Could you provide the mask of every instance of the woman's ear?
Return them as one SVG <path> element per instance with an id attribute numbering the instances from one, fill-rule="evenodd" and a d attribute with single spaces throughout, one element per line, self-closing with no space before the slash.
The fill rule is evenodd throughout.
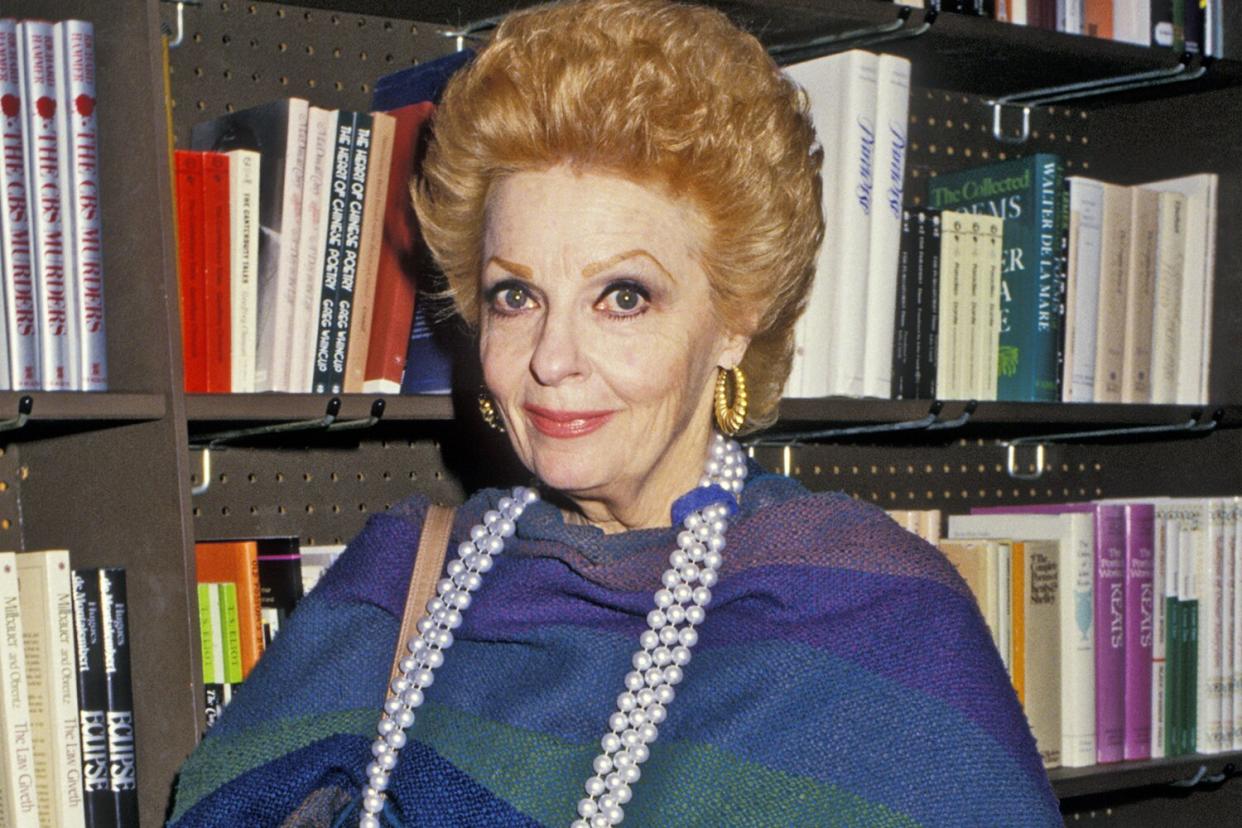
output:
<path id="1" fill-rule="evenodd" d="M 717 359 L 717 365 L 722 368 L 731 369 L 740 364 L 748 348 L 751 336 L 743 334 L 734 333 L 723 336 L 722 347 Z"/>

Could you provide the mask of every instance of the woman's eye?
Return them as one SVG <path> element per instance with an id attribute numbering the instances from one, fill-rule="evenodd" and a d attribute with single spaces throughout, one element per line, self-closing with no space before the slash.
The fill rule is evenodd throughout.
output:
<path id="1" fill-rule="evenodd" d="M 629 284 L 612 285 L 607 289 L 597 305 L 601 309 L 612 314 L 622 316 L 631 316 L 636 315 L 644 311 L 649 299 L 648 292 L 639 285 Z"/>
<path id="2" fill-rule="evenodd" d="M 513 310 L 519 310 L 526 306 L 529 300 L 529 295 L 525 289 L 516 287 L 507 289 L 501 294 L 501 299 L 507 308 Z"/>
<path id="3" fill-rule="evenodd" d="M 490 305 L 494 311 L 503 314 L 513 314 L 534 307 L 536 303 L 529 289 L 522 285 L 511 283 L 498 285 L 488 291 Z"/>

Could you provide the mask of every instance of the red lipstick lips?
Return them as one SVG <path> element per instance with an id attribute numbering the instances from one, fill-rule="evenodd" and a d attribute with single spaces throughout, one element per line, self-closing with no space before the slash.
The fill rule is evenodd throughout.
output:
<path id="1" fill-rule="evenodd" d="M 547 436 L 557 438 L 571 438 L 584 436 L 595 431 L 604 425 L 615 412 L 610 410 L 600 411 L 575 411 L 553 410 L 530 404 L 523 406 L 533 426 L 541 433 Z"/>

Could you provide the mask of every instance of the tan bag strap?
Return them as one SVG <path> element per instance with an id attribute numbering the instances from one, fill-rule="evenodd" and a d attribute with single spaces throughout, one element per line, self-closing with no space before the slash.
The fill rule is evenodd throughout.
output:
<path id="1" fill-rule="evenodd" d="M 417 623 L 424 613 L 426 605 L 435 593 L 436 586 L 443 570 L 455 512 L 454 508 L 432 504 L 429 508 L 424 521 L 409 584 L 400 631 L 397 640 L 389 681 L 388 696 L 393 694 L 391 684 L 400 671 L 400 662 L 408 653 L 407 644 L 414 635 Z"/>

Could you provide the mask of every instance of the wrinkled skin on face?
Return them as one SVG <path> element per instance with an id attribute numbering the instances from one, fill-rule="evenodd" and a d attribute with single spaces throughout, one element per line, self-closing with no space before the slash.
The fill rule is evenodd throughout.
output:
<path id="1" fill-rule="evenodd" d="M 496 402 L 517 455 L 542 483 L 566 496 L 577 508 L 568 518 L 588 521 L 609 531 L 669 524 L 668 504 L 698 482 L 711 432 L 711 404 L 717 366 L 732 367 L 742 360 L 748 338 L 727 330 L 712 308 L 711 286 L 698 258 L 708 233 L 698 208 L 663 191 L 607 174 L 579 172 L 560 166 L 545 171 L 516 173 L 501 180 L 489 195 L 481 275 L 480 351 L 486 384 Z"/>

